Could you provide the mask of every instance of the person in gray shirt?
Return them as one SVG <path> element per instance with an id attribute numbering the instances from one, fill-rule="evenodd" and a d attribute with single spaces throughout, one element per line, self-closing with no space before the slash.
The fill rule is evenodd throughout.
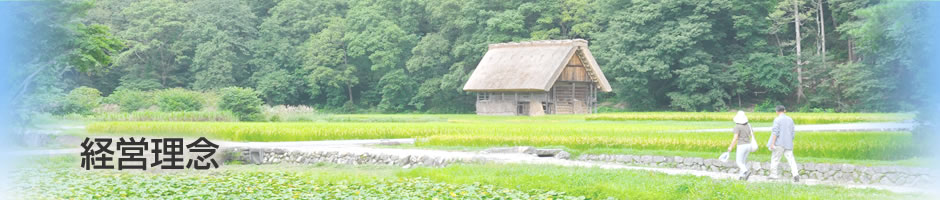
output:
<path id="1" fill-rule="evenodd" d="M 743 111 L 738 111 L 737 115 L 733 119 L 735 126 L 733 129 L 734 136 L 731 144 L 728 148 L 728 152 L 731 152 L 734 147 L 737 146 L 735 161 L 739 169 L 739 179 L 742 180 L 747 181 L 751 173 L 747 164 L 747 158 L 750 153 L 757 150 L 756 142 L 752 147 L 751 143 L 754 138 L 752 138 L 753 130 L 749 124 L 747 117 Z"/>
<path id="2" fill-rule="evenodd" d="M 770 171 L 770 178 L 775 179 L 779 178 L 778 171 L 778 167 L 780 159 L 783 155 L 787 159 L 794 182 L 799 182 L 799 175 L 796 161 L 795 161 L 793 153 L 793 141 L 795 133 L 795 126 L 792 118 L 787 116 L 785 107 L 779 104 L 776 108 L 776 112 L 778 116 L 774 119 L 772 130 L 772 134 L 767 144 L 769 149 L 772 153 Z"/>

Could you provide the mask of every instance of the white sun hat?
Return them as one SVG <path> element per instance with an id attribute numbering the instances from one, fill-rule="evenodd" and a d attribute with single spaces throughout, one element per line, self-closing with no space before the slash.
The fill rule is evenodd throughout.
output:
<path id="1" fill-rule="evenodd" d="M 738 124 L 743 124 L 748 123 L 748 120 L 744 112 L 745 111 L 738 111 L 737 115 L 733 118 L 733 121 Z"/>

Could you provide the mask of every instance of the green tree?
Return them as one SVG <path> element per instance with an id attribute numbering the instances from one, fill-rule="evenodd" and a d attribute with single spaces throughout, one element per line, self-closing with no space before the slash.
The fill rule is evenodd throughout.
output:
<path id="1" fill-rule="evenodd" d="M 838 28 L 855 40 L 855 48 L 859 61 L 852 62 L 837 66 L 833 73 L 836 80 L 836 84 L 843 88 L 842 94 L 856 109 L 863 110 L 885 111 L 910 109 L 918 102 L 916 92 L 920 90 L 917 84 L 919 68 L 914 63 L 913 52 L 921 46 L 917 43 L 926 33 L 920 32 L 915 28 L 923 19 L 923 12 L 918 12 L 925 8 L 918 3 L 902 1 L 887 1 L 889 2 L 857 10 L 853 14 L 861 20 L 844 23 Z"/>
<path id="2" fill-rule="evenodd" d="M 222 0 L 220 1 L 199 1 L 193 2 L 192 15 L 195 17 L 186 29 L 184 38 L 191 44 L 186 45 L 193 48 L 192 66 L 188 69 L 195 75 L 195 79 L 192 83 L 191 88 L 203 90 L 217 89 L 237 85 L 243 85 L 250 75 L 247 63 L 253 56 L 249 46 L 257 37 L 257 29 L 258 21 L 250 7 L 238 0 Z"/>
<path id="3" fill-rule="evenodd" d="M 304 104 L 313 105 L 306 83 L 308 72 L 303 69 L 305 52 L 303 43 L 313 34 L 321 31 L 332 17 L 342 16 L 348 8 L 346 1 L 334 0 L 286 0 L 278 2 L 268 10 L 268 16 L 263 19 L 258 29 L 259 39 L 251 43 L 251 48 L 255 56 L 249 63 L 254 70 L 249 81 L 260 92 L 265 100 L 272 104 Z"/>
<path id="4" fill-rule="evenodd" d="M 861 0 L 779 0 L 771 1 L 723 0 L 693 1 L 606 0 L 537 0 L 533 1 L 429 0 L 378 1 L 374 0 L 259 0 L 184 1 L 174 0 L 142 1 L 99 0 L 93 3 L 53 1 L 49 5 L 70 5 L 44 8 L 36 13 L 56 13 L 31 19 L 38 24 L 57 24 L 28 31 L 46 38 L 82 38 L 73 43 L 68 40 L 39 41 L 32 50 L 45 53 L 21 56 L 32 70 L 47 64 L 48 68 L 33 76 L 24 71 L 22 77 L 31 77 L 24 88 L 34 88 L 29 103 L 51 105 L 75 85 L 87 85 L 107 94 L 118 88 L 146 90 L 169 87 L 186 87 L 197 90 L 212 90 L 230 86 L 253 87 L 267 104 L 303 104 L 343 112 L 363 109 L 396 112 L 472 112 L 474 95 L 460 90 L 487 49 L 487 44 L 531 40 L 583 38 L 590 41 L 592 50 L 615 92 L 601 95 L 603 101 L 628 104 L 631 110 L 720 110 L 736 107 L 745 109 L 762 102 L 779 102 L 795 108 L 836 108 L 841 111 L 909 111 L 920 93 L 909 91 L 920 73 L 906 53 L 917 47 L 909 24 L 917 24 L 919 10 L 895 1 Z M 126 41 L 126 49 L 110 39 L 109 33 Z"/>
<path id="5" fill-rule="evenodd" d="M 379 98 L 372 95 L 364 95 L 364 101 L 369 104 L 378 101 L 378 108 L 387 111 L 401 111 L 413 95 L 414 80 L 408 79 L 408 73 L 404 68 L 404 58 L 410 57 L 410 52 L 403 50 L 412 48 L 416 42 L 416 36 L 408 33 L 402 29 L 392 20 L 383 15 L 383 9 L 373 2 L 367 1 L 361 1 L 351 7 L 348 13 L 347 24 L 348 32 L 344 35 L 344 39 L 347 43 L 347 54 L 353 65 L 365 67 L 357 67 L 357 69 L 365 68 L 369 70 L 364 72 L 370 76 L 368 80 L 379 80 L 367 93 L 378 94 Z"/>
<path id="6" fill-rule="evenodd" d="M 181 37 L 191 16 L 186 11 L 186 3 L 170 0 L 157 0 L 135 2 L 125 9 L 122 14 L 128 21 L 127 29 L 120 32 L 119 36 L 128 41 L 128 49 L 118 55 L 118 65 L 124 67 L 132 81 L 142 79 L 156 79 L 163 87 L 174 87 L 185 86 L 191 76 L 184 72 L 188 71 L 185 64 L 178 63 L 179 59 L 185 58 L 184 52 L 185 46 Z"/>
<path id="7" fill-rule="evenodd" d="M 425 109 L 426 104 L 437 107 L 448 104 L 447 99 L 442 99 L 442 97 L 449 98 L 454 98 L 443 91 L 442 84 L 440 77 L 449 72 L 449 67 L 453 64 L 449 52 L 451 48 L 450 42 L 441 33 L 434 33 L 424 36 L 412 50 L 413 56 L 406 62 L 406 68 L 408 71 L 415 72 L 413 76 L 415 80 L 423 81 L 417 89 L 416 93 L 410 100 L 409 105 L 415 106 L 416 109 Z"/>
<path id="8" fill-rule="evenodd" d="M 311 95 L 316 96 L 321 94 L 322 86 L 344 89 L 348 97 L 347 101 L 354 102 L 353 88 L 359 81 L 356 66 L 349 63 L 347 55 L 347 46 L 344 40 L 344 36 L 346 32 L 346 23 L 343 18 L 332 18 L 326 29 L 310 37 L 305 44 L 305 69 L 310 71 L 307 82 Z"/>
<path id="9" fill-rule="evenodd" d="M 726 71 L 727 66 L 720 64 L 727 61 L 726 53 L 720 42 L 728 36 L 721 20 L 728 20 L 724 14 L 731 6 L 723 1 L 683 2 L 624 2 L 610 1 L 601 3 L 599 14 L 609 20 L 604 31 L 594 34 L 597 39 L 603 42 L 593 46 L 598 50 L 596 54 L 602 67 L 610 76 L 617 93 L 636 108 L 643 109 L 657 108 L 664 105 L 681 110 L 715 110 L 725 108 L 730 96 L 724 85 L 728 84 L 730 77 L 722 72 Z"/>
<path id="10" fill-rule="evenodd" d="M 107 73 L 113 66 L 112 56 L 124 48 L 123 41 L 111 35 L 108 26 L 87 22 L 82 22 L 81 17 L 94 5 L 88 2 L 46 1 L 41 3 L 27 4 L 13 14 L 18 17 L 11 19 L 21 30 L 12 32 L 12 40 L 19 49 L 8 56 L 12 64 L 23 66 L 9 70 L 15 81 L 11 88 L 14 92 L 11 100 L 20 114 L 17 120 L 22 125 L 30 123 L 30 112 L 51 112 L 63 106 L 61 100 L 67 96 L 63 92 L 72 89 L 77 78 L 65 75 Z"/>
<path id="11" fill-rule="evenodd" d="M 525 3 L 518 9 L 527 16 L 537 16 L 537 19 L 529 26 L 531 30 L 531 39 L 562 39 L 587 38 L 588 34 L 592 33 L 598 26 L 592 22 L 592 18 L 593 7 L 591 7 L 592 0 L 569 0 L 553 1 L 538 1 Z"/>
<path id="12" fill-rule="evenodd" d="M 731 64 L 729 72 L 733 81 L 729 85 L 732 98 L 729 105 L 735 105 L 739 108 L 744 108 L 748 105 L 767 99 L 779 101 L 785 99 L 791 94 L 795 79 L 791 69 L 791 58 L 784 54 L 785 48 L 780 39 L 783 24 L 779 24 L 779 18 L 769 17 L 759 17 L 773 15 L 776 10 L 774 2 L 764 1 L 733 1 L 730 13 L 734 31 L 733 40 L 723 40 L 724 48 L 728 49 Z"/>

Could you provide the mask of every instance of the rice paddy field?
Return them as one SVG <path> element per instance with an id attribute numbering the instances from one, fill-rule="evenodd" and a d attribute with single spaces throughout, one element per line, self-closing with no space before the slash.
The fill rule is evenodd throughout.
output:
<path id="1" fill-rule="evenodd" d="M 516 116 L 438 115 L 340 115 L 320 116 L 325 121 L 297 122 L 167 122 L 145 121 L 95 122 L 87 126 L 88 132 L 93 134 L 202 136 L 229 141 L 293 141 L 363 139 L 417 138 L 414 148 L 473 149 L 503 146 L 528 146 L 564 148 L 576 155 L 584 153 L 628 153 L 709 157 L 724 151 L 731 139 L 731 132 L 690 132 L 688 130 L 730 128 L 734 125 L 730 120 L 734 113 L 687 113 L 686 119 L 679 113 L 615 113 L 591 115 L 561 115 L 534 117 Z M 872 163 L 892 164 L 918 158 L 922 150 L 913 142 L 910 132 L 802 132 L 797 135 L 798 156 L 805 160 L 821 162 L 836 162 L 861 164 Z M 910 120 L 911 115 L 901 114 L 791 113 L 791 117 L 806 124 L 844 122 L 885 122 Z M 754 126 L 770 126 L 771 115 L 762 113 L 750 113 Z M 770 132 L 756 132 L 757 141 L 763 146 L 769 138 Z M 766 160 L 770 152 L 764 150 L 755 152 L 756 160 Z"/>
<path id="2" fill-rule="evenodd" d="M 607 113 L 585 116 L 585 120 L 612 121 L 651 120 L 690 121 L 728 121 L 733 117 L 735 113 L 723 112 L 646 112 L 642 113 Z M 914 114 L 896 113 L 798 113 L 786 113 L 798 124 L 821 124 L 844 123 L 867 122 L 893 122 L 909 120 L 913 118 Z M 754 122 L 772 122 L 777 113 L 761 112 L 747 113 L 749 121 Z"/>
<path id="3" fill-rule="evenodd" d="M 719 180 L 688 175 L 677 176 L 645 171 L 530 165 L 454 165 L 442 168 L 422 168 L 406 169 L 384 166 L 300 165 L 249 165 L 227 164 L 224 168 L 208 171 L 122 171 L 100 170 L 86 171 L 77 167 L 79 159 L 73 155 L 35 159 L 22 164 L 30 165 L 16 173 L 13 198 L 34 199 L 609 199 L 904 199 L 929 199 L 930 197 L 917 194 L 903 194 L 871 189 L 856 189 L 832 186 L 815 186 L 780 183 L 749 183 L 731 180 Z"/>

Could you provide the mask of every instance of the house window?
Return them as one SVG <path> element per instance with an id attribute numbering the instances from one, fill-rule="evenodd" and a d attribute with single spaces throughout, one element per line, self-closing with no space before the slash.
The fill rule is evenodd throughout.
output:
<path id="1" fill-rule="evenodd" d="M 490 100 L 489 99 L 489 93 L 479 93 L 478 96 L 478 101 Z"/>

